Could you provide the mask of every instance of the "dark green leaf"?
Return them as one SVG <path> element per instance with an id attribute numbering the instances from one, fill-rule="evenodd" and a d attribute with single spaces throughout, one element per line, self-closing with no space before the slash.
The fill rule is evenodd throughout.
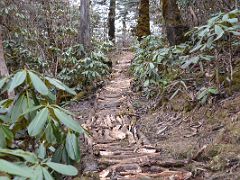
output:
<path id="1" fill-rule="evenodd" d="M 214 39 L 216 40 L 220 39 L 224 34 L 224 30 L 218 25 L 215 25 L 215 34 L 217 34 L 217 37 Z"/>
<path id="2" fill-rule="evenodd" d="M 0 80 L 0 90 L 2 88 L 7 80 L 7 77 L 6 77 Z"/>
<path id="3" fill-rule="evenodd" d="M 52 78 L 47 78 L 49 77 L 45 78 L 49 81 L 49 83 L 53 85 L 57 88 L 65 91 L 73 95 L 76 95 L 76 92 L 70 88 L 68 87 L 60 81 L 56 79 Z"/>
<path id="4" fill-rule="evenodd" d="M 6 146 L 6 140 L 3 129 L 2 129 L 0 125 L 0 148 L 5 148 Z"/>
<path id="5" fill-rule="evenodd" d="M 51 84 L 57 88 L 63 90 L 65 90 L 65 88 L 62 83 L 58 80 L 53 78 L 46 77 L 46 78 L 49 82 Z"/>
<path id="6" fill-rule="evenodd" d="M 14 137 L 14 136 L 12 132 L 8 127 L 3 125 L 2 128 L 2 129 L 4 133 L 5 138 L 10 141 L 12 141 Z"/>
<path id="7" fill-rule="evenodd" d="M 30 71 L 28 71 L 28 73 L 31 79 L 32 83 L 34 87 L 40 94 L 44 95 L 48 95 L 48 89 L 47 87 L 41 79 L 35 74 Z"/>
<path id="8" fill-rule="evenodd" d="M 45 180 L 55 180 L 53 178 L 46 168 L 42 168 L 43 175 Z"/>
<path id="9" fill-rule="evenodd" d="M 24 70 L 22 71 L 20 71 L 15 74 L 11 82 L 10 88 L 7 90 L 10 92 L 14 91 L 13 90 L 24 82 L 26 78 L 26 71 Z"/>
<path id="10" fill-rule="evenodd" d="M 56 137 L 54 136 L 54 132 L 51 124 L 50 122 L 47 126 L 46 131 L 45 129 L 46 139 L 48 142 L 48 143 L 52 144 L 56 144 Z"/>
<path id="11" fill-rule="evenodd" d="M 59 121 L 72 130 L 74 130 L 76 132 L 80 133 L 84 133 L 84 130 L 77 121 L 73 120 L 73 118 L 72 117 L 68 115 L 56 108 L 54 108 L 54 112 L 56 116 L 59 120 Z"/>
<path id="12" fill-rule="evenodd" d="M 50 162 L 48 162 L 45 164 L 55 171 L 64 175 L 72 176 L 76 176 L 78 174 L 78 170 L 74 167 L 70 165 L 66 165 Z"/>
<path id="13" fill-rule="evenodd" d="M 22 95 L 16 102 L 13 107 L 11 114 L 11 120 L 13 123 L 16 122 L 23 112 L 23 108 L 22 107 L 25 102 L 26 104 L 26 99 L 25 95 Z"/>
<path id="14" fill-rule="evenodd" d="M 34 169 L 34 180 L 43 180 L 43 175 L 42 168 L 40 165 L 38 166 Z"/>
<path id="15" fill-rule="evenodd" d="M 208 92 L 215 95 L 219 93 L 218 90 L 219 89 L 214 88 L 210 88 L 209 87 Z"/>
<path id="16" fill-rule="evenodd" d="M 35 154 L 21 150 L 16 150 L 4 149 L 0 149 L 0 154 L 6 154 L 20 157 L 24 159 L 28 162 L 34 163 L 34 164 L 38 162 L 38 160 L 36 156 L 35 155 Z"/>
<path id="17" fill-rule="evenodd" d="M 13 163 L 11 163 L 5 160 L 0 159 L 0 171 L 8 173 L 13 175 L 17 175 L 22 177 L 33 178 L 34 173 L 33 172 L 30 168 L 24 167 L 19 166 Z"/>
<path id="18" fill-rule="evenodd" d="M 238 22 L 238 18 L 231 18 L 233 19 L 229 19 L 226 21 L 232 24 L 237 23 Z"/>
<path id="19" fill-rule="evenodd" d="M 46 155 L 46 146 L 45 148 L 44 143 L 41 143 L 38 149 L 38 156 L 40 159 L 44 159 Z"/>
<path id="20" fill-rule="evenodd" d="M 28 132 L 30 136 L 35 136 L 42 132 L 42 130 L 48 118 L 48 110 L 47 108 L 43 108 L 40 112 L 38 112 L 36 116 L 29 125 L 27 129 L 28 129 Z"/>
<path id="21" fill-rule="evenodd" d="M 79 162 L 80 158 L 80 149 L 78 141 L 78 139 L 75 134 L 69 133 L 68 132 L 66 139 L 66 149 L 70 158 L 73 160 L 75 160 Z"/>

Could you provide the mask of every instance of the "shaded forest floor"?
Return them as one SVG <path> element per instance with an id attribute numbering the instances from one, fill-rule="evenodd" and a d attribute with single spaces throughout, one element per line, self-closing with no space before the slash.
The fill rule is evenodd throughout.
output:
<path id="1" fill-rule="evenodd" d="M 185 102 L 184 97 L 180 96 L 160 107 L 156 107 L 156 100 L 148 100 L 141 96 L 139 92 L 134 92 L 131 83 L 132 80 L 129 74 L 129 68 L 133 54 L 130 52 L 122 52 L 113 57 L 113 72 L 110 79 L 103 88 L 99 89 L 94 95 L 83 101 L 72 103 L 69 108 L 77 114 L 82 124 L 92 134 L 92 138 L 85 138 L 85 142 L 82 154 L 82 160 L 81 167 L 84 177 L 79 177 L 75 179 L 174 179 L 178 180 L 185 179 L 240 179 L 239 167 L 240 163 L 240 122 L 238 116 L 240 109 L 239 103 L 240 95 L 236 94 L 230 98 L 215 102 L 210 105 L 196 107 L 192 110 L 185 112 L 182 108 Z"/>

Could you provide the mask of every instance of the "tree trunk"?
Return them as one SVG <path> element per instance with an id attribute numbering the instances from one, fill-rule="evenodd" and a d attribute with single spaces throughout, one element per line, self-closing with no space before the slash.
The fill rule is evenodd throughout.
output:
<path id="1" fill-rule="evenodd" d="M 0 29 L 0 74 L 1 78 L 5 76 L 8 76 L 9 74 L 5 61 L 4 57 L 3 46 L 2 33 L 1 26 Z"/>
<path id="2" fill-rule="evenodd" d="M 123 43 L 123 47 L 127 46 L 126 45 L 126 41 L 127 31 L 126 20 L 126 16 L 124 13 L 122 23 L 122 34 L 123 38 L 122 39 Z"/>
<path id="3" fill-rule="evenodd" d="M 147 36 L 151 34 L 150 31 L 150 25 L 149 8 L 149 0 L 140 0 L 139 13 L 138 22 L 137 20 L 136 35 L 140 41 L 143 36 Z"/>
<path id="4" fill-rule="evenodd" d="M 90 27 L 90 0 L 81 0 L 80 11 L 80 26 L 79 39 L 79 43 L 80 43 L 84 46 L 85 50 L 89 50 L 89 49 L 91 45 Z"/>
<path id="5" fill-rule="evenodd" d="M 115 16 L 116 0 L 110 0 L 109 12 L 108 16 L 108 20 L 109 30 L 108 32 L 109 40 L 114 42 L 115 36 Z"/>
<path id="6" fill-rule="evenodd" d="M 9 76 L 9 72 L 7 67 L 6 64 L 4 57 L 3 45 L 2 34 L 1 23 L 0 26 L 0 80 L 2 77 Z M 14 93 L 15 95 L 14 91 L 9 93 L 8 94 L 8 98 L 14 98 Z"/>
<path id="7" fill-rule="evenodd" d="M 162 0 L 162 11 L 166 29 L 167 35 L 168 40 L 171 46 L 179 44 L 184 41 L 184 35 L 188 28 L 183 22 L 183 21 L 181 17 L 180 11 L 178 6 L 176 0 Z"/>

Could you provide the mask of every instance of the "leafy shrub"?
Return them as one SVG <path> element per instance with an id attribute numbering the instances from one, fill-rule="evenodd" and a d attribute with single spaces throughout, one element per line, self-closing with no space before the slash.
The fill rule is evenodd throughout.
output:
<path id="1" fill-rule="evenodd" d="M 135 78 L 136 83 L 139 87 L 143 87 L 143 91 L 145 92 L 148 97 L 155 94 L 154 92 L 158 92 L 166 87 L 172 81 L 178 76 L 178 69 L 176 68 L 178 65 L 178 60 L 179 54 L 184 53 L 187 48 L 184 44 L 177 46 L 172 47 L 168 47 L 164 44 L 166 42 L 164 38 L 159 38 L 152 36 L 148 36 L 141 41 L 139 45 L 135 47 L 136 49 L 136 54 L 132 64 L 132 71 Z"/>
<path id="2" fill-rule="evenodd" d="M 95 83 L 102 79 L 108 75 L 109 75 L 110 69 L 109 65 L 107 64 L 110 64 L 110 60 L 108 58 L 105 53 L 107 52 L 110 45 L 106 43 L 99 47 L 99 51 L 94 52 L 94 51 L 88 54 L 85 52 L 82 46 L 76 46 L 68 48 L 66 52 L 63 53 L 64 57 L 62 62 L 61 63 L 61 70 L 58 74 L 58 78 L 68 85 L 72 87 L 75 87 L 76 90 L 83 90 L 86 85 L 95 85 Z"/>
<path id="3" fill-rule="evenodd" d="M 229 37 L 231 41 L 238 41 L 237 38 L 231 37 L 232 36 L 240 36 L 240 32 L 239 31 L 240 27 L 238 17 L 240 14 L 240 10 L 234 10 L 228 13 L 220 13 L 209 20 L 207 24 L 203 26 L 197 27 L 187 33 L 191 38 L 191 42 L 194 46 L 190 52 L 191 53 L 198 51 L 204 52 L 205 51 L 210 51 L 213 49 L 220 48 L 221 50 L 221 46 L 227 45 L 228 47 L 229 43 L 228 39 Z"/>
<path id="4" fill-rule="evenodd" d="M 65 165 L 53 162 L 50 161 L 50 159 L 46 159 L 40 160 L 35 154 L 28 152 L 20 150 L 18 150 L 0 149 L 0 157 L 1 155 L 0 164 L 0 171 L 4 174 L 1 174 L 1 178 L 5 178 L 6 180 L 10 180 L 10 175 L 15 177 L 13 178 L 16 179 L 43 179 L 52 180 L 54 179 L 52 175 L 55 172 L 65 175 L 70 176 L 74 176 L 78 173 L 77 169 L 70 165 Z"/>
<path id="5" fill-rule="evenodd" d="M 170 93 L 171 100 L 178 93 L 180 88 L 179 85 L 184 85 L 184 90 L 188 89 L 187 86 L 190 86 L 192 91 L 196 91 L 195 99 L 205 103 L 208 97 L 221 93 L 221 83 L 219 79 L 220 73 L 227 72 L 227 79 L 231 81 L 232 79 L 233 69 L 232 65 L 234 50 L 239 49 L 239 42 L 240 28 L 238 19 L 240 12 L 239 10 L 235 10 L 228 13 L 220 13 L 209 20 L 207 25 L 194 28 L 185 35 L 189 36 L 189 41 L 176 46 L 170 47 L 167 46 L 164 38 L 149 36 L 144 38 L 139 44 L 135 45 L 136 55 L 132 64 L 132 70 L 138 87 L 143 87 L 143 92 L 148 92 L 147 95 L 157 93 L 160 91 Z M 229 60 L 227 64 L 219 58 L 219 54 L 226 52 L 229 54 Z M 217 89 L 213 88 L 211 87 L 217 87 Z"/>
<path id="6" fill-rule="evenodd" d="M 38 167 L 34 166 L 39 163 L 35 155 L 20 151 L 14 151 L 0 149 L 0 154 L 18 156 L 26 154 L 22 159 L 32 159 L 34 156 L 34 161 L 29 162 L 35 171 L 42 172 L 44 176 L 48 175 L 44 168 L 51 168 L 59 173 L 59 171 L 57 167 L 64 169 L 65 165 L 54 164 L 49 161 L 59 163 L 61 162 L 69 164 L 75 161 L 79 162 L 80 158 L 79 144 L 78 139 L 80 133 L 84 133 L 86 131 L 72 118 L 73 114 L 68 111 L 55 104 L 56 100 L 56 91 L 59 90 L 65 91 L 73 95 L 76 95 L 74 91 L 56 79 L 43 76 L 34 71 L 23 69 L 8 77 L 3 78 L 0 82 L 1 93 L 10 92 L 14 90 L 18 93 L 14 99 L 7 99 L 0 102 L 1 111 L 0 114 L 0 148 L 21 149 L 25 151 L 30 151 L 37 154 L 37 157 L 43 161 Z M 1 171 L 11 174 L 15 174 L 9 170 L 15 163 L 8 164 L 5 160 L 0 160 L 5 164 L 10 166 L 6 169 L 7 166 L 0 166 L 0 171 Z M 69 166 L 70 170 L 69 172 L 76 171 L 74 168 Z M 26 161 L 24 166 L 30 166 Z M 16 161 L 15 165 L 20 163 Z M 66 165 L 66 173 L 68 169 Z"/>

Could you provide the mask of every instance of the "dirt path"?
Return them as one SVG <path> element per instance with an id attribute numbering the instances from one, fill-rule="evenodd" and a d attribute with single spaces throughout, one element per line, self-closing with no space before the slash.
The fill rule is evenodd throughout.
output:
<path id="1" fill-rule="evenodd" d="M 90 141 L 93 149 L 93 153 L 95 156 L 98 163 L 99 177 L 101 180 L 108 179 L 175 179 L 179 180 L 184 179 L 188 179 L 191 175 L 191 173 L 183 170 L 170 170 L 167 168 L 177 166 L 181 167 L 185 162 L 162 161 L 160 150 L 153 145 L 140 130 L 136 124 L 136 113 L 132 110 L 131 97 L 133 93 L 130 88 L 131 79 L 128 74 L 130 63 L 134 55 L 130 52 L 123 52 L 119 57 L 118 62 L 114 64 L 111 81 L 97 94 L 96 102 L 94 106 L 95 112 L 93 116 L 86 123 L 87 127 L 93 135 L 92 139 Z"/>

